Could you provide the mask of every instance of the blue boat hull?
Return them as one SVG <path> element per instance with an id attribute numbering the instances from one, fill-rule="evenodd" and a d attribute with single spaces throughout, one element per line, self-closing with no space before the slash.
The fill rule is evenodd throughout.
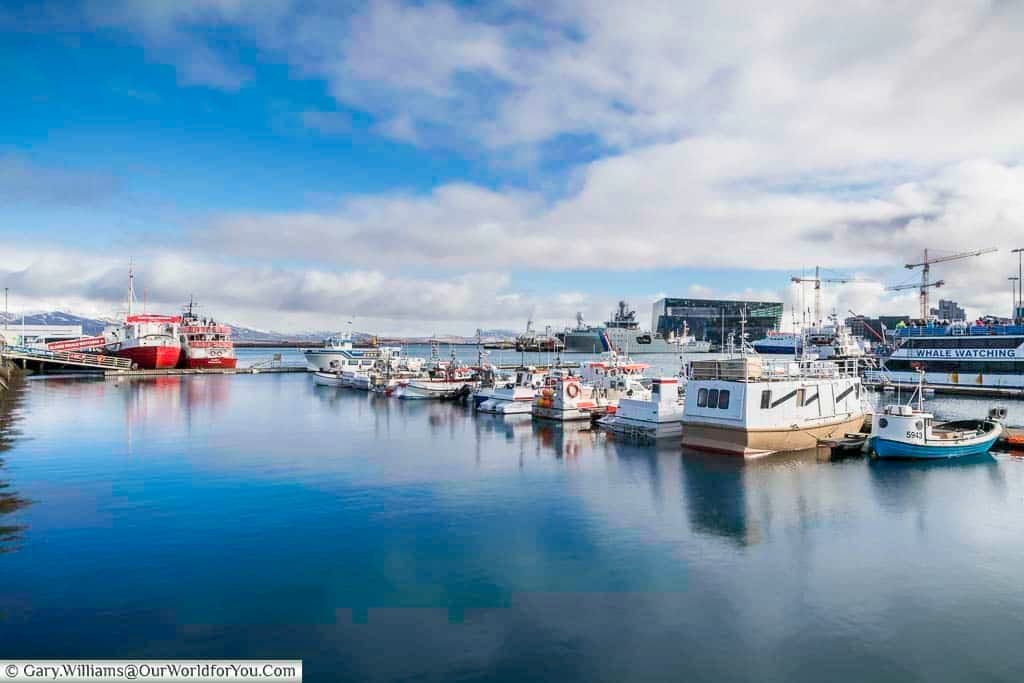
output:
<path id="1" fill-rule="evenodd" d="M 756 342 L 752 344 L 754 349 L 758 354 L 769 355 L 773 354 L 778 355 L 797 355 L 800 349 L 796 346 L 766 345 L 760 345 Z"/>
<path id="2" fill-rule="evenodd" d="M 872 437 L 871 447 L 878 457 L 887 458 L 944 459 L 985 454 L 991 449 L 999 435 L 994 433 L 990 438 L 968 444 L 946 445 L 925 445 L 913 444 Z"/>

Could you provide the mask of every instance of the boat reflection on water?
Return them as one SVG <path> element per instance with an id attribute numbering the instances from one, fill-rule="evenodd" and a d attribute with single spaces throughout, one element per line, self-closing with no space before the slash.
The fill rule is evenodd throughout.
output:
<path id="1" fill-rule="evenodd" d="M 757 521 L 749 515 L 747 488 L 750 483 L 751 473 L 763 459 L 746 462 L 740 457 L 724 457 L 695 452 L 687 452 L 682 457 L 682 479 L 685 492 L 685 501 L 691 528 L 694 533 L 723 537 L 742 545 L 755 544 L 761 539 Z"/>
<path id="2" fill-rule="evenodd" d="M 889 511 L 902 512 L 913 510 L 923 511 L 933 506 L 935 497 L 958 496 L 960 491 L 973 489 L 982 484 L 981 479 L 988 479 L 988 485 L 1001 489 L 1005 488 L 1004 472 L 999 468 L 997 459 L 990 453 L 966 457 L 928 460 L 916 459 L 883 459 L 869 458 L 867 464 L 874 498 L 881 507 Z"/>
<path id="3" fill-rule="evenodd" d="M 9 516 L 28 506 L 30 502 L 11 489 L 11 483 L 3 477 L 6 464 L 3 454 L 11 449 L 20 436 L 17 425 L 21 418 L 20 408 L 24 399 L 25 385 L 20 374 L 12 374 L 7 391 L 0 391 L 0 554 L 17 550 L 27 527 L 12 520 Z"/>
<path id="4" fill-rule="evenodd" d="M 493 434 L 509 442 L 521 441 L 532 437 L 533 431 L 533 420 L 530 414 L 514 414 L 504 415 L 481 413 L 476 413 L 474 421 L 477 426 L 478 438 L 485 434 Z"/>
<path id="5" fill-rule="evenodd" d="M 775 535 L 796 529 L 803 533 L 830 519 L 857 514 L 862 506 L 858 501 L 868 492 L 858 490 L 868 486 L 864 476 L 856 474 L 856 468 L 864 469 L 860 460 L 830 462 L 820 460 L 815 450 L 791 452 L 751 461 L 736 457 L 725 457 L 684 450 L 682 457 L 683 484 L 691 528 L 696 533 L 727 538 L 743 546 L 758 544 Z M 842 476 L 827 476 L 826 469 L 846 468 Z"/>
<path id="6" fill-rule="evenodd" d="M 532 432 L 538 440 L 538 448 L 542 451 L 552 451 L 558 459 L 574 459 L 579 457 L 582 452 L 592 450 L 595 443 L 602 434 L 591 426 L 589 422 L 569 422 L 531 421 L 532 427 Z"/>

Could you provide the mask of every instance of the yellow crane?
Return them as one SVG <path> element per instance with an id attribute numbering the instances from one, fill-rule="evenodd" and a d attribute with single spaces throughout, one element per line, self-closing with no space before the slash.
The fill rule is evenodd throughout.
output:
<path id="1" fill-rule="evenodd" d="M 935 257 L 929 257 L 928 249 L 924 248 L 924 256 L 922 261 L 918 263 L 909 263 L 904 266 L 908 269 L 922 268 L 922 277 L 920 285 L 898 286 L 888 288 L 891 292 L 900 289 L 908 289 L 915 286 L 919 286 L 920 316 L 922 320 L 927 319 L 929 312 L 929 288 L 933 286 L 938 287 L 945 283 L 941 280 L 936 283 L 930 283 L 930 268 L 933 264 L 968 258 L 998 251 L 995 247 L 981 249 Z"/>

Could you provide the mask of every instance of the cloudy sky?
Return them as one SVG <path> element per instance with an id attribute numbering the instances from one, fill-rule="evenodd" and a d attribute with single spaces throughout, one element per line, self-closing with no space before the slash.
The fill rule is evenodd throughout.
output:
<path id="1" fill-rule="evenodd" d="M 131 1 L 0 3 L 0 105 L 0 281 L 11 290 L 12 310 L 64 308 L 87 314 L 111 314 L 123 306 L 127 264 L 133 258 L 150 310 L 176 310 L 191 292 L 219 319 L 277 330 L 335 329 L 354 316 L 360 329 L 385 333 L 469 333 L 477 327 L 522 327 L 527 317 L 561 326 L 579 312 L 598 320 L 623 296 L 645 311 L 660 294 L 800 300 L 789 278 L 818 266 L 876 282 L 826 288 L 826 304 L 842 313 L 916 313 L 916 291 L 886 292 L 883 286 L 916 278 L 902 266 L 927 247 L 942 252 L 996 246 L 1000 252 L 934 267 L 948 285 L 937 293 L 961 301 L 971 313 L 1010 313 L 1011 248 L 1024 244 L 1024 3 L 1006 0 L 931 2 L 728 2 L 564 0 L 525 2 L 222 0 Z"/>

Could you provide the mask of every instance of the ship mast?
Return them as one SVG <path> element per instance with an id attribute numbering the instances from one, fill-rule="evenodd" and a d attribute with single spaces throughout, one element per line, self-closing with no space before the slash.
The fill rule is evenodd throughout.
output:
<path id="1" fill-rule="evenodd" d="M 132 307 L 134 299 L 134 282 L 133 263 L 130 259 L 129 266 L 129 281 L 127 303 L 127 315 L 132 316 Z"/>

